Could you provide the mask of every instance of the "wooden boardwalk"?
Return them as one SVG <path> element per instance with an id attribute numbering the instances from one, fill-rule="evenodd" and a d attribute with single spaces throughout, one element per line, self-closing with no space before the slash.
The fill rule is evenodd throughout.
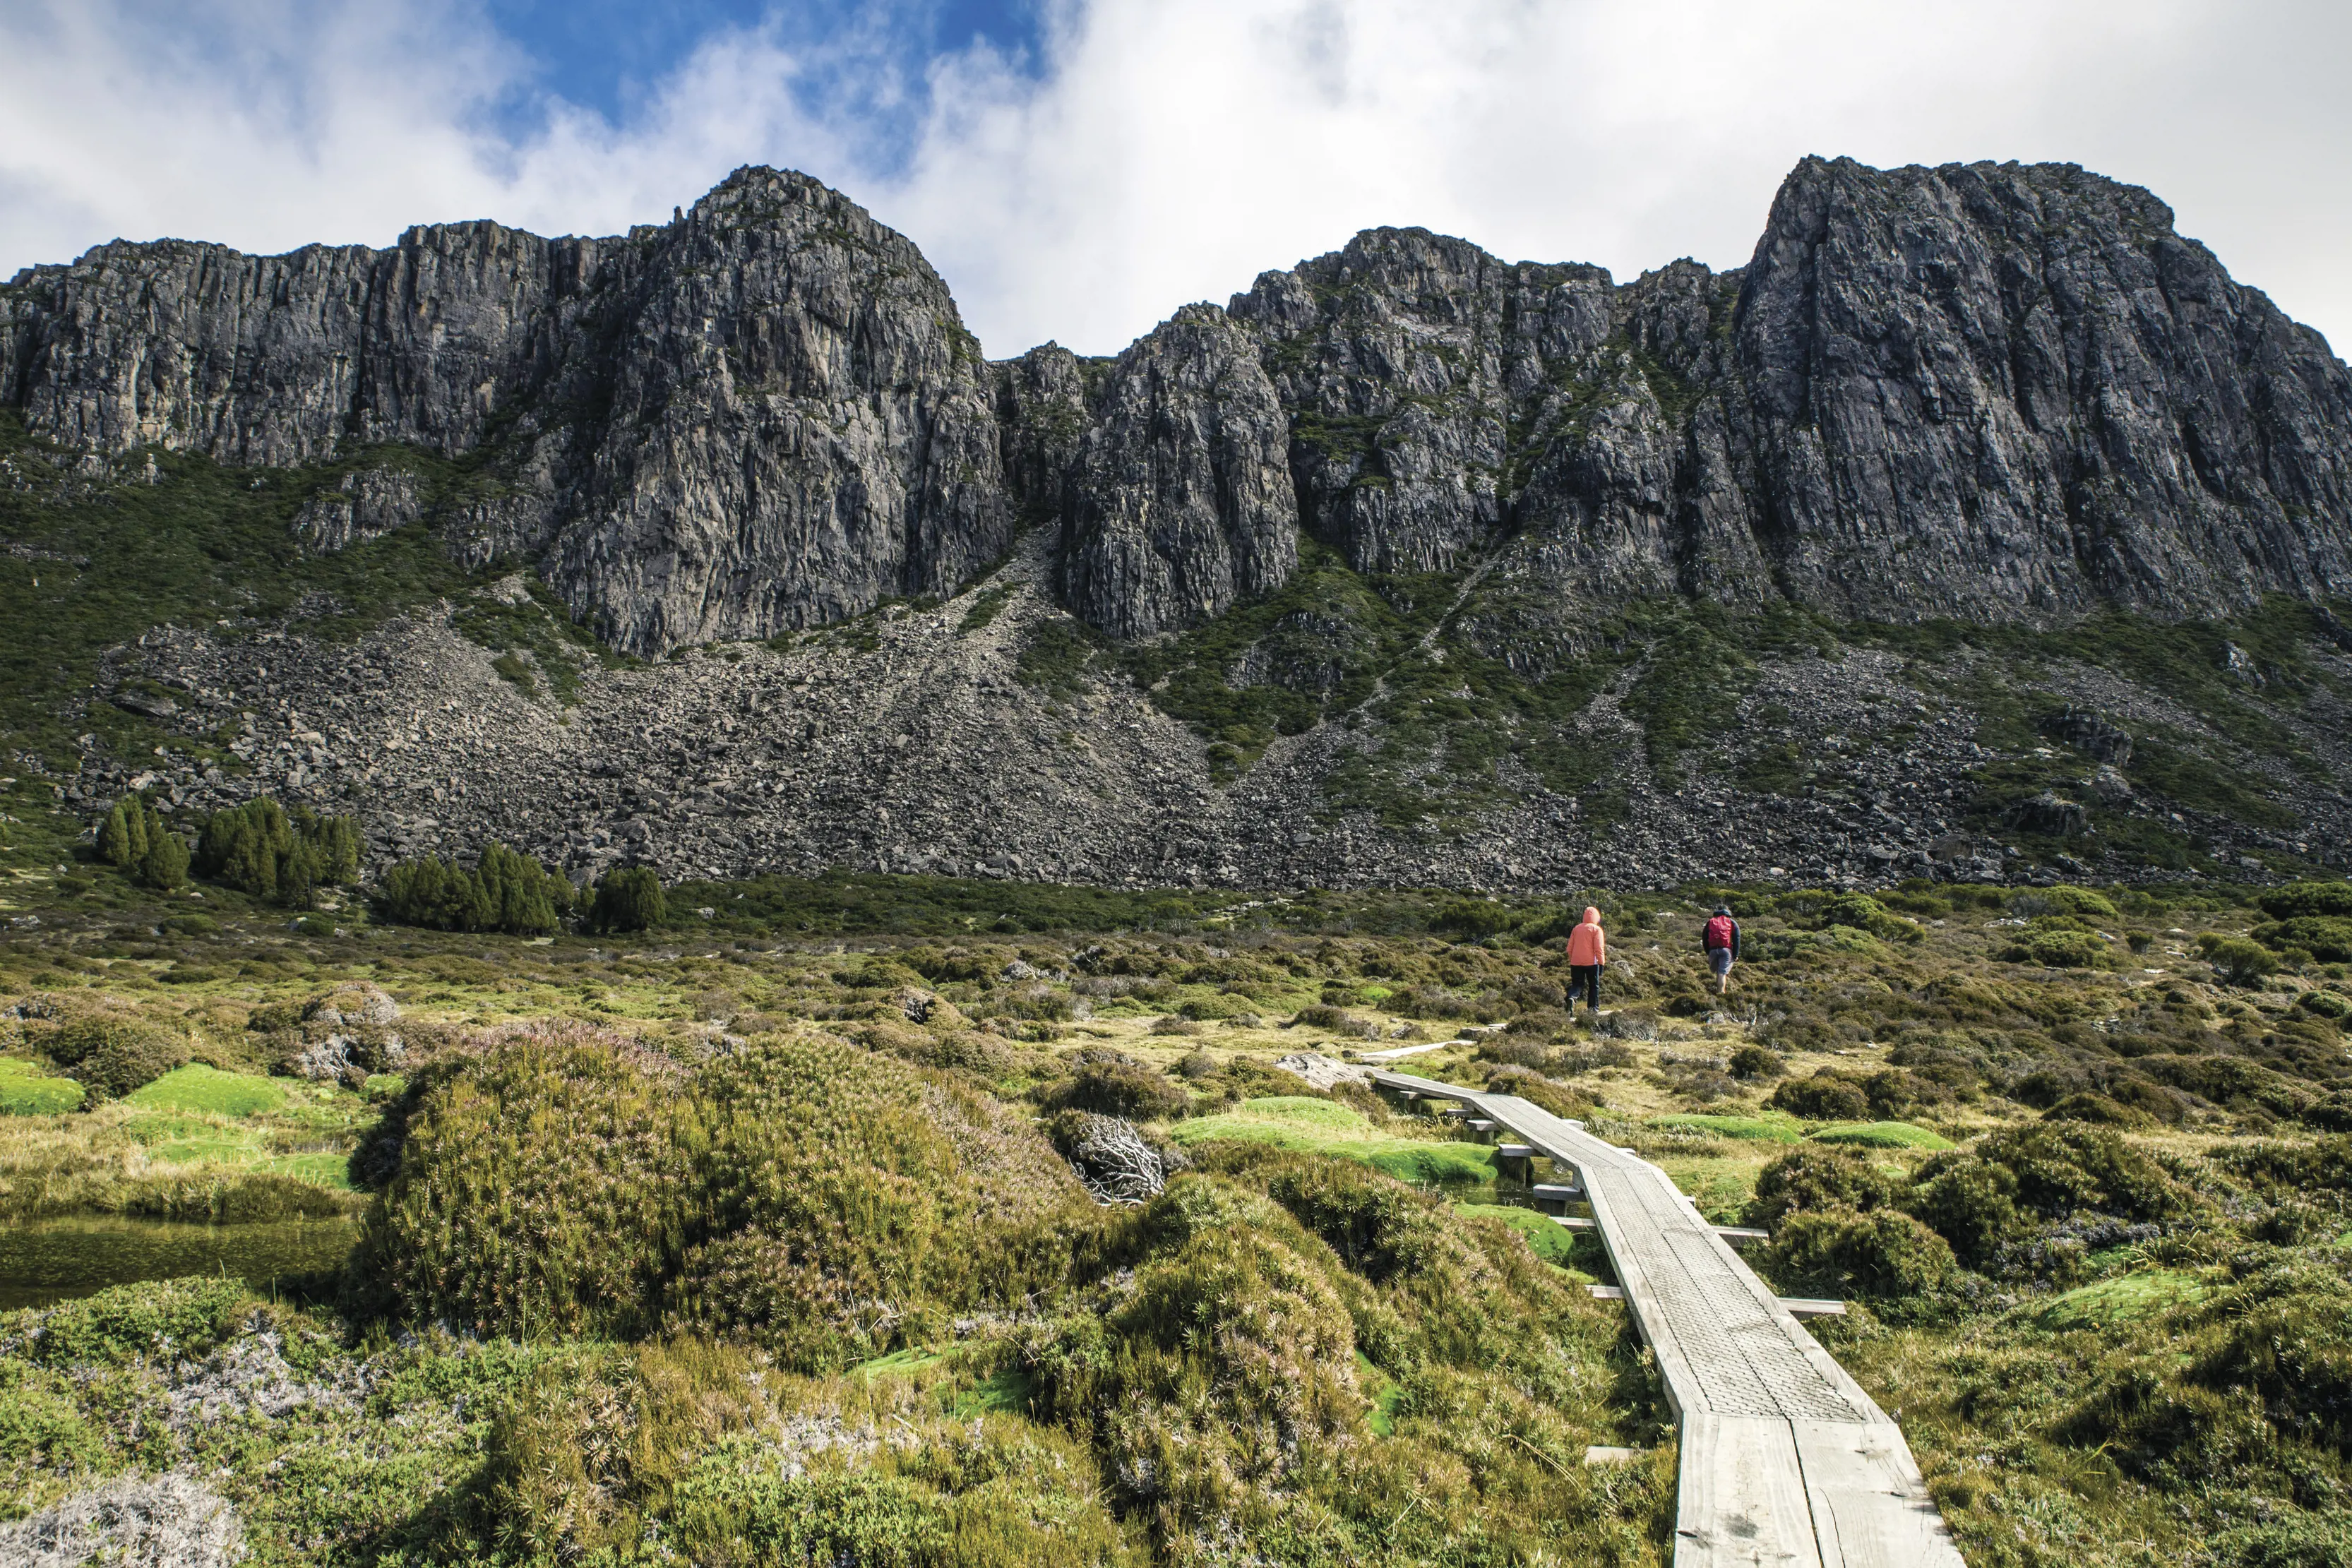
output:
<path id="1" fill-rule="evenodd" d="M 1654 1353 L 1681 1431 L 1675 1568 L 1964 1568 L 1897 1426 L 1807 1332 L 1657 1166 L 1524 1101 L 1380 1070 L 1377 1083 L 1423 1097 L 1457 1102 L 1552 1161 L 1555 1176 L 1573 1169 L 1643 1339 Z"/>

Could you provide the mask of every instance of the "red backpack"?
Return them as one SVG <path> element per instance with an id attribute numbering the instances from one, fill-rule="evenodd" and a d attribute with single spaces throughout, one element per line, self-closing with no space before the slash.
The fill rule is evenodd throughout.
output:
<path id="1" fill-rule="evenodd" d="M 1716 915 L 1709 919 L 1704 927 L 1703 946 L 1707 949 L 1728 948 L 1733 946 L 1737 925 L 1730 916 Z"/>

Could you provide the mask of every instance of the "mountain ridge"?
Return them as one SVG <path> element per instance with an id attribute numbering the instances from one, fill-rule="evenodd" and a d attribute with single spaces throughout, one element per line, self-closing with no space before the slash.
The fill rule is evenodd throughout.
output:
<path id="1" fill-rule="evenodd" d="M 1785 183 L 1754 260 L 1723 274 L 1685 259 L 1623 283 L 1582 264 L 1509 263 L 1428 230 L 1373 229 L 1218 304 L 1188 305 L 1116 357 L 1085 359 L 1051 344 L 989 363 L 917 248 L 806 176 L 745 168 L 671 223 L 609 239 L 542 239 L 485 223 L 413 229 L 391 250 L 323 246 L 264 259 L 182 242 L 107 246 L 0 287 L 0 386 L 26 615 L 142 570 L 138 528 L 206 533 L 237 509 L 242 542 L 208 544 L 185 609 L 111 612 L 54 692 L 11 701 L 16 755 L 75 800 L 152 775 L 192 810 L 265 789 L 369 814 L 378 857 L 507 838 L 577 871 L 627 857 L 710 875 L 842 863 L 1141 882 L 1546 884 L 1624 868 L 1637 877 L 1993 875 L 2019 853 L 2067 875 L 2247 869 L 2322 858 L 2347 834 L 2341 600 L 2352 572 L 2352 380 L 2320 339 L 2231 279 L 2151 195 L 2063 164 L 1883 170 L 1809 159 Z M 2065 738 L 2104 724 L 2141 739 L 2121 768 Z M 502 734 L 433 727 L 449 705 L 504 714 Z M 673 666 L 710 655 L 736 674 L 698 696 Z M 39 589 L 34 559 L 84 560 L 64 590 Z M 57 663 L 60 643 L 27 631 L 20 667 Z M 332 737 L 320 714 L 382 706 Z"/>

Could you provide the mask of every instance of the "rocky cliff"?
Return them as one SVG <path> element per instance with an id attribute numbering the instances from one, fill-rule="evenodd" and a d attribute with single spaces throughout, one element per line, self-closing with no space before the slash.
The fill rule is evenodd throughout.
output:
<path id="1" fill-rule="evenodd" d="M 0 299 L 0 395 L 37 434 L 100 455 L 162 445 L 237 464 L 298 465 L 370 447 L 421 449 L 470 467 L 429 509 L 461 554 L 529 559 L 615 643 L 642 653 L 840 621 L 894 597 L 940 595 L 1003 558 L 1021 517 L 1060 530 L 1064 602 L 1122 637 L 1196 622 L 1288 577 L 1295 522 L 1365 573 L 1445 572 L 1500 546 L 1512 572 L 1554 593 L 1618 600 L 1679 591 L 1739 604 L 1781 598 L 1837 617 L 2062 620 L 2110 602 L 2175 615 L 2223 612 L 2273 590 L 2315 598 L 2352 584 L 2352 379 L 2319 338 L 2231 278 L 2151 195 L 2068 166 L 1969 165 L 1884 171 L 1810 159 L 1785 182 L 1750 264 L 1723 276 L 1685 261 L 1621 287 L 1597 267 L 1504 263 L 1464 242 L 1412 230 L 1370 230 L 1340 252 L 1265 276 L 1225 310 L 1191 306 L 1105 367 L 1050 348 L 991 369 L 915 246 L 805 176 L 745 169 L 671 224 L 610 239 L 542 239 L 485 223 L 414 229 L 390 250 L 316 247 L 273 258 L 180 242 L 102 246 L 70 266 L 20 274 Z M 320 543 L 368 531 L 328 518 Z"/>
<path id="2" fill-rule="evenodd" d="M 943 284 L 909 242 L 805 176 L 745 169 L 669 225 L 615 238 L 546 240 L 485 223 L 413 229 L 391 250 L 314 247 L 276 258 L 178 242 L 101 246 L 70 266 L 20 273 L 0 298 L 0 402 L 18 407 L 30 433 L 102 455 L 153 445 L 238 464 L 296 465 L 380 447 L 396 474 L 411 447 L 465 465 L 428 508 L 454 552 L 476 559 L 527 558 L 615 643 L 639 653 L 836 622 L 893 597 L 940 593 L 1003 555 L 1011 538 L 988 372 Z M 326 525 L 322 544 L 367 530 Z"/>
<path id="3" fill-rule="evenodd" d="M 22 627 L 0 670 L 70 669 L 64 708 L 0 717 L 25 768 L 53 772 L 73 734 L 72 806 L 145 776 L 194 809 L 263 789 L 364 812 L 385 854 L 508 839 L 583 870 L 622 856 L 709 873 L 845 863 L 1133 881 L 1552 883 L 1719 875 L 2005 874 L 2017 852 L 2069 874 L 2244 870 L 2326 859 L 2352 831 L 2344 775 L 2352 559 L 2352 377 L 2319 338 L 2231 278 L 2151 195 L 2063 165 L 1886 170 L 1812 159 L 1786 181 L 1752 260 L 1725 274 L 1683 260 L 1622 285 L 1595 267 L 1504 262 L 1459 239 L 1389 228 L 1171 319 L 1114 359 L 1046 346 L 990 365 L 914 246 L 804 176 L 745 169 L 666 226 L 551 241 L 481 223 L 414 230 L 394 246 L 255 257 L 185 242 L 110 246 L 0 287 L 0 581 Z M 183 528 L 241 584 L 77 664 L 38 629 L 114 625 L 136 597 L 137 527 Z M 309 564 L 257 565 L 207 531 L 233 511 Z M 2138 736 L 2116 759 L 2082 735 Z M 126 711 L 162 727 L 107 739 Z"/>

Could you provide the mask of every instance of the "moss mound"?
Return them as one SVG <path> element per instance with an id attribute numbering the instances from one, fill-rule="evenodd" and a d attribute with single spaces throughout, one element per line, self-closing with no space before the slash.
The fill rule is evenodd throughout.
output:
<path id="1" fill-rule="evenodd" d="M 58 1115 L 79 1109 L 85 1099 L 83 1085 L 76 1080 L 42 1076 L 30 1063 L 16 1060 L 0 1060 L 0 1114 L 30 1115 Z"/>
<path id="2" fill-rule="evenodd" d="M 1595 1396 L 1624 1347 L 1622 1324 L 1500 1223 L 1459 1219 L 1447 1206 L 1358 1166 L 1260 1146 L 1223 1143 L 1150 1205 L 1121 1216 L 1100 1261 L 1118 1269 L 1027 1346 L 1035 1413 L 1088 1436 L 1123 1510 L 1145 1521 L 1167 1561 L 1229 1561 L 1241 1542 L 1268 1562 L 1642 1562 L 1672 1486 L 1662 1467 L 1627 1478 L 1587 1469 L 1577 1462 L 1583 1444 L 1608 1440 Z"/>
<path id="3" fill-rule="evenodd" d="M 227 1071 L 199 1063 L 191 1063 L 175 1069 L 124 1097 L 128 1103 L 149 1108 L 198 1112 L 240 1118 L 279 1107 L 287 1098 L 285 1087 L 267 1078 Z"/>
<path id="4" fill-rule="evenodd" d="M 1087 1229 L 1093 1209 L 1043 1136 L 962 1085 L 847 1045 L 771 1038 L 692 1068 L 585 1026 L 519 1031 L 420 1090 L 395 1175 L 370 1219 L 363 1274 L 383 1305 L 510 1335 L 593 1333 L 627 1337 L 691 1323 L 746 1334 L 798 1368 L 842 1367 L 942 1328 L 950 1314 L 1060 1283 L 1072 1236 Z"/>
<path id="5" fill-rule="evenodd" d="M 1649 1125 L 1664 1128 L 1686 1128 L 1705 1132 L 1722 1138 L 1793 1144 L 1804 1137 L 1801 1129 L 1792 1121 L 1725 1114 L 1687 1113 L 1652 1117 Z"/>

